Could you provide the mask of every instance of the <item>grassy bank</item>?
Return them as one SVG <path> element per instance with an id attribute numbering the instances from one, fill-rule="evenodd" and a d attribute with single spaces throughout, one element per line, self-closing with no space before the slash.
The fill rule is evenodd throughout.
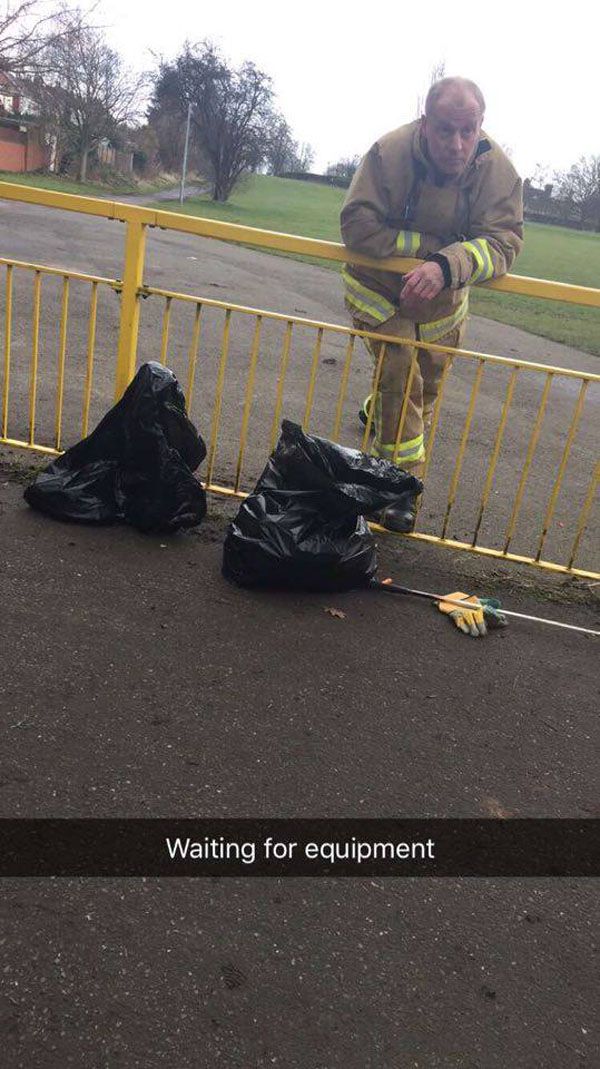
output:
<path id="1" fill-rule="evenodd" d="M 263 176 L 252 176 L 243 183 L 226 204 L 219 204 L 205 197 L 188 201 L 183 210 L 188 213 L 250 226 L 336 241 L 340 240 L 339 213 L 345 194 L 343 190 L 311 183 Z M 600 355 L 600 313 L 595 309 L 498 293 L 478 288 L 472 294 L 472 312 L 537 334 Z M 515 266 L 514 273 L 593 287 L 600 285 L 600 235 L 539 224 L 529 223 L 526 227 L 525 247 Z"/>
<path id="2" fill-rule="evenodd" d="M 335 241 L 340 241 L 339 224 L 339 213 L 344 197 L 344 190 L 307 182 L 264 176 L 254 175 L 245 179 L 226 203 L 218 203 L 205 196 L 188 200 L 182 209 L 186 213 L 243 225 Z"/>
<path id="3" fill-rule="evenodd" d="M 473 292 L 472 309 L 474 313 L 514 325 L 531 332 L 600 355 L 600 311 L 590 308 L 499 293 L 477 287 Z M 524 247 L 512 273 L 592 287 L 600 287 L 600 235 L 540 224 L 526 223 Z"/>
<path id="4" fill-rule="evenodd" d="M 110 183 L 90 182 L 81 183 L 73 179 L 58 177 L 51 174 L 39 173 L 19 173 L 0 171 L 0 182 L 13 183 L 37 188 L 86 196 L 99 196 L 103 197 L 125 195 L 130 194 L 151 195 L 163 189 L 171 188 L 178 184 L 177 176 L 162 176 L 152 181 L 138 181 L 122 176 L 115 177 L 115 181 Z"/>

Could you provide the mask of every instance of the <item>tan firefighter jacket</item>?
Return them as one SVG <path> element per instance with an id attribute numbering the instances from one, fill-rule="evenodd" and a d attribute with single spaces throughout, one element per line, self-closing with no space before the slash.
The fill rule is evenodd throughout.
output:
<path id="1" fill-rule="evenodd" d="M 457 179 L 441 179 L 425 154 L 419 120 L 391 132 L 375 143 L 361 162 L 353 178 L 341 214 L 342 237 L 347 248 L 378 260 L 395 255 L 436 260 L 442 268 L 447 285 L 434 300 L 422 301 L 423 311 L 419 326 L 420 339 L 434 341 L 453 330 L 467 315 L 469 286 L 507 273 L 523 244 L 522 182 L 504 151 L 483 133 L 470 163 Z M 402 275 L 356 265 L 345 265 L 343 272 L 347 306 L 354 316 L 369 326 L 379 325 L 398 312 Z"/>

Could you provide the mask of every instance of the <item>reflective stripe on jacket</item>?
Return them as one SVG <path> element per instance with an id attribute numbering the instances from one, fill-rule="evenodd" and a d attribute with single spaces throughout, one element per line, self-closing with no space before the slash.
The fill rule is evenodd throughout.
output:
<path id="1" fill-rule="evenodd" d="M 351 314 L 370 325 L 383 324 L 399 310 L 376 292 L 357 282 L 345 267 L 341 273 L 346 287 L 345 302 Z M 447 316 L 418 324 L 419 340 L 434 342 L 445 336 L 461 324 L 468 314 L 468 290 L 463 290 L 460 301 Z"/>
<path id="2" fill-rule="evenodd" d="M 341 213 L 342 236 L 347 248 L 378 260 L 397 255 L 421 258 L 440 252 L 448 261 L 451 283 L 434 300 L 422 302 L 423 311 L 419 318 L 421 336 L 432 342 L 456 326 L 467 313 L 468 286 L 506 274 L 522 246 L 523 229 L 522 182 L 504 151 L 483 134 L 471 161 L 458 179 L 444 182 L 426 158 L 419 121 L 390 132 L 372 146 L 355 173 Z M 368 325 L 379 325 L 398 312 L 402 275 L 347 263 L 343 272 L 348 308 Z"/>

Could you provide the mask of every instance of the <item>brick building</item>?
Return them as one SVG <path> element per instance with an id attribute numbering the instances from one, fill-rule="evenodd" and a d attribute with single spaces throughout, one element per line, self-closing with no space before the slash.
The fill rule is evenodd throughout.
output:
<path id="1" fill-rule="evenodd" d="M 6 171 L 21 173 L 42 169 L 47 166 L 48 158 L 47 150 L 43 141 L 40 128 L 35 124 L 10 119 L 0 116 L 0 171 Z"/>
<path id="2" fill-rule="evenodd" d="M 4 72 L 0 71 L 0 170 L 21 173 L 47 167 L 48 155 L 39 123 L 36 118 L 39 113 L 38 105 Z"/>

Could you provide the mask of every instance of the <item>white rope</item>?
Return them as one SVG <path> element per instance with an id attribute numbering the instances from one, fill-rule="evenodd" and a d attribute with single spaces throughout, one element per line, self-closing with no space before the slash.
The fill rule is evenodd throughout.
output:
<path id="1" fill-rule="evenodd" d="M 600 637 L 600 630 L 595 630 L 565 623 L 554 620 L 507 610 L 501 607 L 499 610 L 503 615 L 561 628 L 593 636 Z M 468 602 L 453 599 L 428 592 L 402 587 L 396 584 L 380 583 L 376 582 L 378 586 L 391 592 L 398 592 L 406 594 L 420 596 L 436 602 L 444 602 L 464 609 L 468 606 Z"/>
<path id="2" fill-rule="evenodd" d="M 600 630 L 594 630 L 549 619 L 507 610 L 500 608 L 500 612 L 507 616 L 514 617 L 535 622 L 562 628 L 594 636 L 600 637 Z"/>

